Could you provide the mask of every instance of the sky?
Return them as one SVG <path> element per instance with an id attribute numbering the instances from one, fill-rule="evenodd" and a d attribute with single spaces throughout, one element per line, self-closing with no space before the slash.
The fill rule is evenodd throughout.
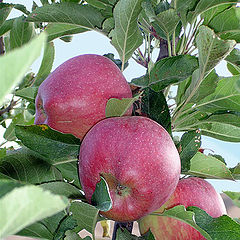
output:
<path id="1" fill-rule="evenodd" d="M 85 54 L 89 53 L 102 55 L 108 53 L 113 53 L 117 59 L 118 57 L 117 51 L 111 44 L 109 39 L 105 36 L 97 32 L 93 31 L 74 35 L 72 42 L 66 43 L 60 40 L 54 40 L 55 50 L 55 58 L 52 71 L 53 70 L 62 63 L 71 58 L 78 55 Z M 202 148 L 210 149 L 214 151 L 215 154 L 219 154 L 224 157 L 228 167 L 232 167 L 236 166 L 239 161 L 240 163 L 240 143 L 229 143 L 203 136 L 202 139 Z M 218 192 L 225 191 L 240 191 L 240 181 L 235 182 L 231 181 L 221 180 L 210 180 L 210 181 Z M 137 64 L 134 60 L 130 60 L 128 68 L 123 72 L 124 76 L 126 77 L 127 81 L 131 81 L 131 79 L 144 75 L 146 70 L 141 66 Z M 31 11 L 32 0 L 4 0 L 5 3 L 15 3 L 24 4 Z M 220 75 L 225 76 L 229 76 L 229 72 L 227 72 L 224 62 L 217 67 L 217 71 Z M 41 56 L 32 66 L 32 71 L 37 72 L 41 62 Z M 11 13 L 10 18 L 14 17 L 22 13 L 16 10 Z M 36 3 L 40 5 L 40 0 L 35 0 Z M 0 142 L 2 141 L 2 137 L 0 135 Z"/>

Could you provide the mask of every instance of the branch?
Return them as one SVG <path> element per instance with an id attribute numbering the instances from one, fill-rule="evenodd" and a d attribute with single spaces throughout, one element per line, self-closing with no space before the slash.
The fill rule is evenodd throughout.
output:
<path id="1" fill-rule="evenodd" d="M 0 111 L 0 116 L 4 115 L 3 114 L 8 112 L 13 109 L 14 106 L 16 105 L 17 101 L 15 101 L 11 100 L 10 104 L 5 108 L 1 110 Z"/>
<path id="2" fill-rule="evenodd" d="M 113 233 L 112 240 L 116 240 L 117 236 L 117 231 L 119 228 L 122 229 L 126 228 L 131 234 L 132 232 L 133 226 L 133 222 L 121 223 L 123 222 L 115 222 L 114 224 L 114 228 Z"/>

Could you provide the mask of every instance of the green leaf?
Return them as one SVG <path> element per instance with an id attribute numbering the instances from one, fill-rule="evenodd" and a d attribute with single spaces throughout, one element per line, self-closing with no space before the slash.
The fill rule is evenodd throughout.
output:
<path id="1" fill-rule="evenodd" d="M 137 236 L 132 234 L 125 228 L 118 228 L 116 234 L 116 240 L 128 240 L 126 239 L 133 240 L 137 240 L 138 238 Z M 144 238 L 138 237 L 140 238 L 138 239 L 146 239 Z M 155 238 L 151 239 L 151 240 L 155 240 L 153 239 Z"/>
<path id="2" fill-rule="evenodd" d="M 234 177 L 234 179 L 239 180 L 240 180 L 240 163 L 238 163 L 238 165 L 233 168 L 230 168 L 230 170 L 232 174 Z"/>
<path id="3" fill-rule="evenodd" d="M 32 225 L 26 227 L 20 231 L 16 233 L 16 235 L 26 237 L 30 237 L 36 239 L 34 238 L 41 239 L 53 239 L 53 235 L 52 234 L 44 224 L 40 222 L 38 222 L 31 224 Z"/>
<path id="4" fill-rule="evenodd" d="M 35 98 L 37 94 L 38 90 L 38 87 L 26 87 L 28 88 L 24 88 L 16 91 L 15 94 L 15 95 L 27 100 L 34 103 L 35 102 Z"/>
<path id="5" fill-rule="evenodd" d="M 232 75 L 240 75 L 240 67 L 237 66 L 228 62 L 227 65 L 228 71 L 232 73 Z"/>
<path id="6" fill-rule="evenodd" d="M 162 126 L 171 134 L 171 119 L 169 110 L 167 102 L 165 97 L 163 93 L 161 92 L 156 92 L 150 89 L 151 88 L 146 88 L 144 92 L 143 96 L 141 99 L 141 110 L 144 115 L 146 114 L 147 116 L 157 122 Z"/>
<path id="7" fill-rule="evenodd" d="M 238 0 L 204 0 L 200 0 L 202 1 L 198 1 L 198 3 L 195 8 L 194 11 L 188 13 L 187 18 L 190 23 L 194 21 L 197 17 L 197 16 L 206 11 L 213 8 L 224 5 L 229 5 L 229 3 L 238 3 Z"/>
<path id="8" fill-rule="evenodd" d="M 110 32 L 109 36 L 112 40 L 111 42 L 118 52 L 122 61 L 123 65 L 130 59 L 133 53 L 142 43 L 143 39 L 139 28 L 137 22 L 138 16 L 141 10 L 141 4 L 142 0 L 119 0 L 114 9 L 113 15 L 115 21 L 115 25 L 114 29 Z"/>
<path id="9" fill-rule="evenodd" d="M 107 103 L 105 111 L 106 117 L 110 117 L 123 116 L 126 112 L 139 97 L 139 95 L 133 98 L 124 98 L 120 99 L 114 98 L 110 98 Z"/>
<path id="10" fill-rule="evenodd" d="M 233 39 L 237 41 L 238 42 L 240 42 L 240 8 L 235 6 L 232 7 L 220 13 L 215 17 L 214 17 L 208 25 L 211 28 L 223 39 Z"/>
<path id="11" fill-rule="evenodd" d="M 10 20 L 6 20 L 0 27 L 0 36 L 1 36 L 8 32 L 12 27 L 14 20 L 15 19 L 8 19 Z"/>
<path id="12" fill-rule="evenodd" d="M 225 194 L 231 198 L 236 206 L 240 207 L 240 193 L 238 192 L 224 191 Z"/>
<path id="13" fill-rule="evenodd" d="M 89 30 L 83 27 L 79 27 L 79 26 L 75 24 L 61 23 L 49 23 L 46 28 L 45 31 L 47 32 L 48 36 L 48 41 L 51 41 L 55 39 L 63 36 L 67 36 L 69 35 L 81 33 L 88 31 Z"/>
<path id="14" fill-rule="evenodd" d="M 52 215 L 66 208 L 69 204 L 67 198 L 54 195 L 47 191 L 45 191 L 41 188 L 36 186 L 25 186 L 23 187 L 17 188 L 12 191 L 0 199 L 0 208 L 1 212 L 0 227 L 0 238 L 3 238 L 9 235 L 16 233 L 25 227 L 31 224 L 44 218 Z"/>
<path id="15" fill-rule="evenodd" d="M 156 20 L 155 24 L 156 24 L 162 29 L 166 36 L 170 37 L 172 35 L 176 28 L 180 20 L 180 18 L 177 13 L 175 9 L 169 9 L 165 11 L 159 13 L 155 19 Z"/>
<path id="16" fill-rule="evenodd" d="M 0 198 L 4 197 L 7 193 L 11 191 L 15 188 L 24 186 L 24 184 L 19 182 L 7 179 L 0 179 Z"/>
<path id="17" fill-rule="evenodd" d="M 233 180 L 233 177 L 230 170 L 228 169 L 224 163 L 220 161 L 216 158 L 211 156 L 207 156 L 199 152 L 197 152 L 191 160 L 190 170 L 186 173 L 191 175 L 215 179 L 224 179 Z"/>
<path id="18" fill-rule="evenodd" d="M 56 180 L 60 180 L 61 176 L 58 170 L 44 161 L 38 156 L 33 152 L 26 148 L 22 148 L 17 150 L 10 151 L 5 158 L 0 158 L 0 179 L 13 179 L 18 180 L 22 182 L 32 183 L 34 184 L 39 183 Z"/>
<path id="19" fill-rule="evenodd" d="M 3 23 L 4 23 L 11 11 L 13 7 L 11 6 L 13 5 L 3 4 L 5 3 L 0 3 L 0 27 L 1 27 Z"/>
<path id="20" fill-rule="evenodd" d="M 187 211 L 183 205 L 178 205 L 174 207 L 164 211 L 163 213 L 151 213 L 151 215 L 156 216 L 163 216 L 170 217 L 188 224 L 192 227 L 199 231 L 205 238 L 210 240 L 212 239 L 209 234 L 198 225 L 195 220 L 196 217 L 192 211 Z"/>
<path id="21" fill-rule="evenodd" d="M 197 207 L 192 206 L 187 208 L 188 211 L 191 211 L 195 213 L 195 220 L 197 225 L 202 229 L 208 233 L 211 237 L 210 239 L 238 239 L 240 235 L 240 225 L 228 216 L 226 215 L 221 216 L 217 218 L 213 218 L 204 211 L 201 209 Z"/>
<path id="22" fill-rule="evenodd" d="M 181 169 L 184 173 L 184 171 L 188 171 L 190 169 L 191 161 L 192 157 L 197 153 L 201 145 L 201 134 L 200 130 L 195 130 L 197 131 L 190 131 L 183 134 L 180 141 L 180 153 L 181 165 Z"/>
<path id="23" fill-rule="evenodd" d="M 42 62 L 37 74 L 36 77 L 35 81 L 33 85 L 34 87 L 38 87 L 42 82 L 50 73 L 52 69 L 53 64 L 55 55 L 55 50 L 53 42 L 50 42 L 45 45 Z M 34 98 L 35 100 L 35 96 L 34 94 Z"/>
<path id="24" fill-rule="evenodd" d="M 119 68 L 121 71 L 122 67 L 122 61 L 120 59 L 116 59 L 114 58 L 114 54 L 110 53 L 102 55 L 108 58 L 114 62 Z M 123 67 L 124 70 L 128 67 L 129 63 L 127 62 L 126 61 Z"/>
<path id="25" fill-rule="evenodd" d="M 101 28 L 102 23 L 104 19 L 100 12 L 96 9 L 88 5 L 82 5 L 74 3 L 68 2 L 58 3 L 49 5 L 45 5 L 42 7 L 37 8 L 27 17 L 27 21 L 34 22 L 38 22 L 61 23 L 66 23 L 71 25 L 72 28 L 74 24 L 77 27 L 81 27 L 90 30 L 98 28 Z"/>
<path id="26" fill-rule="evenodd" d="M 66 196 L 67 198 L 76 199 L 85 199 L 84 195 L 81 193 L 80 189 L 77 188 L 73 185 L 69 183 L 65 182 L 57 181 L 53 181 L 55 182 L 51 182 L 40 184 L 39 186 L 46 190 L 48 190 L 52 192 L 54 194 Z"/>
<path id="27" fill-rule="evenodd" d="M 94 236 L 95 228 L 97 222 L 99 210 L 93 206 L 89 204 L 81 202 L 76 202 L 78 201 L 71 203 L 70 210 L 73 214 L 73 218 L 77 220 L 78 228 L 77 226 L 78 231 L 84 229 L 86 230 Z"/>
<path id="28" fill-rule="evenodd" d="M 6 156 L 6 147 L 4 148 L 0 148 L 0 158 L 2 158 Z"/>
<path id="29" fill-rule="evenodd" d="M 75 232 L 70 230 L 69 230 L 67 231 L 66 231 L 65 235 L 67 236 L 63 239 L 66 240 L 81 240 L 80 236 Z M 89 237 L 90 239 L 91 240 L 91 237 Z M 85 240 L 87 238 L 86 236 Z"/>
<path id="30" fill-rule="evenodd" d="M 240 69 L 240 49 L 234 48 L 230 53 L 225 59 L 227 62 L 232 64 Z"/>
<path id="31" fill-rule="evenodd" d="M 56 167 L 61 172 L 62 176 L 70 181 L 74 180 L 74 185 L 80 186 L 77 171 L 77 158 L 79 151 L 80 144 L 80 140 L 70 134 L 64 134 L 60 132 L 56 131 L 45 125 L 20 126 L 20 125 L 15 128 L 16 135 L 22 142 L 25 146 L 32 150 L 41 156 L 52 166 Z"/>
<path id="32" fill-rule="evenodd" d="M 16 18 L 13 23 L 10 33 L 10 47 L 11 51 L 12 49 L 20 47 L 25 44 L 29 42 L 35 35 L 35 31 L 34 24 L 25 21 L 25 17 L 23 16 Z"/>
<path id="33" fill-rule="evenodd" d="M 169 85 L 183 81 L 192 75 L 193 71 L 198 68 L 198 63 L 197 58 L 189 55 L 178 55 L 180 56 L 175 56 L 161 59 L 156 63 L 150 73 L 150 76 L 146 75 L 146 76 L 141 78 L 133 79 L 131 83 L 138 86 L 149 86 L 155 91 L 160 91 L 162 90 Z"/>
<path id="34" fill-rule="evenodd" d="M 109 211 L 112 207 L 112 202 L 109 191 L 109 187 L 108 187 L 107 183 L 103 177 L 101 177 L 101 179 L 96 185 L 96 187 L 91 199 L 91 202 L 93 206 L 94 206 L 101 211 Z"/>
<path id="35" fill-rule="evenodd" d="M 64 238 L 65 234 L 65 232 L 69 230 L 73 230 L 76 226 L 77 228 L 77 222 L 72 216 L 68 216 L 64 218 L 61 222 L 54 236 L 53 240 L 60 240 Z"/>
<path id="36" fill-rule="evenodd" d="M 76 161 L 79 150 L 80 144 L 80 140 L 70 134 L 66 134 L 53 130 L 49 126 L 45 125 L 37 125 L 25 126 L 18 125 L 16 128 L 16 133 L 17 137 L 21 140 L 24 145 L 30 149 L 36 152 L 48 160 L 49 163 L 55 165 L 61 164 L 61 161 L 65 161 L 68 162 L 72 161 Z"/>
<path id="37" fill-rule="evenodd" d="M 4 56 L 0 56 L 0 65 L 2 70 L 0 72 L 0 86 L 1 84 L 0 93 L 0 105 L 3 103 L 5 96 L 11 92 L 14 88 L 22 79 L 24 75 L 34 61 L 40 55 L 41 51 L 41 50 L 46 39 L 46 35 L 45 34 L 41 34 L 40 36 L 34 39 L 30 42 L 24 46 L 20 48 L 10 52 Z"/>

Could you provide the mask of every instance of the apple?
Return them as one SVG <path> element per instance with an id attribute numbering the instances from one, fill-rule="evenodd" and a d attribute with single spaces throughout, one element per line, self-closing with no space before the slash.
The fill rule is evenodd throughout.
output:
<path id="1" fill-rule="evenodd" d="M 91 128 L 84 138 L 80 147 L 79 160 L 79 175 L 81 184 L 87 200 L 91 203 L 91 197 L 95 190 L 96 185 L 101 176 L 107 181 L 112 202 L 112 209 L 106 212 L 101 212 L 102 215 L 110 219 L 120 222 L 127 222 L 136 220 L 159 208 L 168 199 L 175 189 L 180 177 L 180 160 L 178 152 L 173 142 L 171 137 L 165 129 L 156 122 L 148 118 L 140 116 L 124 116 L 104 119 Z"/>
<path id="2" fill-rule="evenodd" d="M 190 177 L 188 178 L 179 180 L 179 182 L 174 192 L 167 202 L 159 209 L 154 212 L 161 213 L 166 209 L 168 209 L 178 205 L 183 205 L 186 207 L 191 206 L 195 206 L 201 208 L 214 218 L 216 218 L 226 213 L 226 209 L 223 201 L 219 193 L 217 193 L 212 185 L 205 180 L 200 178 L 194 177 Z M 144 234 L 150 229 L 154 236 L 156 240 L 198 240 L 205 239 L 200 233 L 189 225 L 185 223 L 175 219 L 169 217 L 149 215 L 139 220 L 139 226 L 141 234 Z"/>
<path id="3" fill-rule="evenodd" d="M 132 95 L 130 87 L 117 65 L 107 58 L 99 55 L 89 54 L 85 54 L 69 59 L 53 71 L 43 82 L 40 86 L 38 92 L 36 99 L 36 109 L 35 124 L 46 124 L 54 129 L 64 133 L 70 133 L 81 139 L 82 139 L 88 130 L 99 121 L 105 118 L 105 109 L 107 101 L 111 98 L 131 98 Z M 126 114 L 131 116 L 131 109 L 129 109 Z"/>

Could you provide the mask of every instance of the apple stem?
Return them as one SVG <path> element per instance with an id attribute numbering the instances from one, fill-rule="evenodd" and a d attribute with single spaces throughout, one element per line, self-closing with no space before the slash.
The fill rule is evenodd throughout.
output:
<path id="1" fill-rule="evenodd" d="M 116 240 L 117 236 L 117 230 L 120 228 L 122 231 L 124 228 L 127 229 L 131 234 L 132 232 L 133 226 L 133 222 L 115 222 L 114 224 L 114 228 L 112 238 L 112 240 Z"/>

